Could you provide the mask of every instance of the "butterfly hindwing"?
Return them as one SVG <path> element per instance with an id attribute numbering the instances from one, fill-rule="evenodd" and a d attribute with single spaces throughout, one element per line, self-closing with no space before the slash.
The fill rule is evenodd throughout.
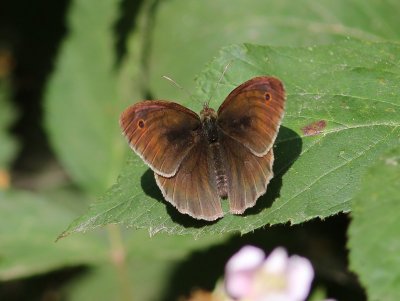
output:
<path id="1" fill-rule="evenodd" d="M 173 177 L 168 178 L 155 174 L 156 181 L 162 192 L 165 199 L 177 208 L 181 213 L 185 213 L 195 218 L 212 221 L 223 216 L 223 213 L 220 202 L 220 198 L 217 193 L 215 180 L 215 176 L 211 167 L 212 163 L 207 152 L 207 142 L 203 140 L 196 144 L 182 162 L 180 167 Z"/>
<path id="2" fill-rule="evenodd" d="M 221 148 L 225 158 L 226 166 L 226 172 L 228 180 L 228 196 L 230 208 L 230 212 L 234 214 L 242 214 L 246 209 L 254 206 L 258 198 L 266 192 L 268 183 L 273 176 L 273 172 L 272 168 L 274 158 L 273 153 L 273 149 L 271 148 L 266 155 L 260 157 L 256 156 L 247 148 L 242 144 L 231 137 L 222 135 L 221 140 Z"/>

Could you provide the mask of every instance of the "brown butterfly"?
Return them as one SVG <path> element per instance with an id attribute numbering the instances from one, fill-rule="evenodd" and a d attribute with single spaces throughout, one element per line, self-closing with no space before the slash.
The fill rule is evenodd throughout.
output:
<path id="1" fill-rule="evenodd" d="M 231 213 L 238 214 L 255 205 L 257 198 L 265 193 L 269 182 L 273 175 L 272 168 L 274 157 L 272 148 L 284 113 L 285 93 L 281 81 L 273 77 L 262 76 L 250 79 L 233 90 L 221 105 L 217 112 L 205 105 L 199 115 L 185 107 L 173 102 L 158 100 L 148 100 L 140 102 L 127 108 L 120 117 L 120 124 L 131 147 L 155 173 L 155 179 L 165 198 L 181 212 L 196 218 L 212 221 L 223 216 L 220 198 L 228 198 Z"/>

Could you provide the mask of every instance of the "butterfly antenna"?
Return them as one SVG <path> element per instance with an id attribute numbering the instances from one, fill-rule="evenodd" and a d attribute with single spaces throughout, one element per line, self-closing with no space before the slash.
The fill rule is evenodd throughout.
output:
<path id="1" fill-rule="evenodd" d="M 224 68 L 224 69 L 217 83 L 215 88 L 214 89 L 214 90 L 211 95 L 206 104 L 208 106 L 212 98 L 215 94 L 216 90 L 217 92 L 218 87 L 222 80 L 222 79 L 224 76 L 228 68 L 232 62 L 231 60 Z"/>
<path id="2" fill-rule="evenodd" d="M 178 88 L 186 93 L 189 98 L 194 100 L 199 101 L 198 99 L 193 96 L 193 94 L 192 94 L 180 85 L 175 81 L 169 77 L 167 76 L 161 76 L 165 79 L 169 81 L 173 84 Z"/>

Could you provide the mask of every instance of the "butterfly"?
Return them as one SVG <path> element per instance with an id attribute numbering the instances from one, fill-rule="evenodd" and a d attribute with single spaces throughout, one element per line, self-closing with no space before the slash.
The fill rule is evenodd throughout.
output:
<path id="1" fill-rule="evenodd" d="M 242 83 L 229 94 L 219 108 L 217 112 L 205 104 L 199 115 L 187 108 L 174 102 L 159 100 L 146 100 L 130 106 L 120 116 L 120 126 L 131 147 L 154 172 L 156 182 L 166 200 L 180 212 L 196 218 L 211 221 L 224 216 L 220 198 L 229 200 L 229 209 L 232 214 L 241 214 L 248 208 L 254 206 L 258 198 L 266 192 L 267 186 L 273 175 L 273 146 L 284 114 L 285 94 L 282 82 L 275 77 L 259 76 Z"/>

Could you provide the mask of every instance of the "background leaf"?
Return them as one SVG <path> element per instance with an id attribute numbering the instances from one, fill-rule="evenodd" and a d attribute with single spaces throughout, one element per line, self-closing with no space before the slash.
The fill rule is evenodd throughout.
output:
<path id="1" fill-rule="evenodd" d="M 166 99 L 177 99 L 182 98 L 182 93 L 168 82 L 160 79 L 162 75 L 168 75 L 187 89 L 192 89 L 194 77 L 213 56 L 220 47 L 235 43 L 250 43 L 280 46 L 284 45 L 293 46 L 324 44 L 342 41 L 349 37 L 359 39 L 380 41 L 389 39 L 400 40 L 400 24 L 397 12 L 400 10 L 400 2 L 387 0 L 381 1 L 348 0 L 328 1 L 300 0 L 296 1 L 286 0 L 275 1 L 253 0 L 245 1 L 235 0 L 229 1 L 229 5 L 223 0 L 171 0 L 159 2 L 155 17 L 151 48 L 149 52 L 149 89 L 155 98 Z"/>
<path id="2" fill-rule="evenodd" d="M 0 193 L 0 210 L 2 214 L 0 221 L 0 280 L 10 280 L 47 272 L 54 269 L 92 263 L 104 258 L 107 254 L 105 247 L 107 242 L 99 236 L 77 236 L 59 243 L 55 243 L 56 236 L 76 213 L 45 197 L 28 192 L 12 190 Z"/>
<path id="3" fill-rule="evenodd" d="M 400 296 L 400 260 L 399 256 L 400 250 L 399 233 L 400 221 L 399 217 L 400 207 L 400 149 L 398 144 L 396 148 L 380 156 L 374 165 L 367 172 L 362 182 L 360 191 L 355 198 L 352 207 L 352 221 L 349 231 L 350 264 L 353 270 L 358 273 L 360 279 L 367 291 L 370 300 L 399 300 Z"/>
<path id="4" fill-rule="evenodd" d="M 173 285 L 171 278 L 176 272 L 175 267 L 195 251 L 200 252 L 212 246 L 225 240 L 223 237 L 211 237 L 195 240 L 189 237 L 162 235 L 149 239 L 147 231 L 129 231 L 124 237 L 126 243 L 126 247 L 130 250 L 127 256 L 127 267 L 129 286 L 134 300 L 169 300 L 164 296 L 171 291 L 169 286 Z M 116 267 L 106 262 L 96 266 L 91 269 L 82 277 L 77 279 L 65 288 L 68 293 L 69 300 L 82 300 L 93 299 L 101 301 L 114 300 L 122 300 L 123 291 L 116 275 Z"/>
<path id="5" fill-rule="evenodd" d="M 86 267 L 79 276 L 64 288 L 69 300 L 82 300 L 83 296 L 91 295 L 95 300 L 120 300 L 122 291 L 118 276 L 117 265 L 113 260 L 112 255 L 114 251 L 105 234 L 100 232 L 75 236 L 55 242 L 57 235 L 76 213 L 68 207 L 76 195 L 65 192 L 64 199 L 60 200 L 60 191 L 56 192 L 58 200 L 53 197 L 40 196 L 26 191 L 9 191 L 0 193 L 0 210 L 2 214 L 0 221 L 0 281 L 9 281 L 26 277 L 43 274 L 63 268 L 82 266 Z M 167 289 L 164 285 L 174 271 L 173 267 L 194 250 L 200 250 L 224 241 L 224 237 L 210 237 L 195 241 L 190 237 L 181 237 L 161 235 L 151 239 L 146 231 L 130 231 L 124 234 L 124 243 L 127 250 L 126 266 L 128 273 L 129 285 L 135 300 L 156 300 Z"/>
<path id="6" fill-rule="evenodd" d="M 107 0 L 100 3 L 95 1 L 77 0 L 72 3 L 69 15 L 70 35 L 66 38 L 57 62 L 56 69 L 48 85 L 46 96 L 46 124 L 52 144 L 64 166 L 74 180 L 84 189 L 94 194 L 102 192 L 113 183 L 124 161 L 126 149 L 121 138 L 118 122 L 118 116 L 126 104 L 120 94 L 117 79 L 116 61 L 113 29 L 114 23 L 117 18 L 118 0 Z"/>
<path id="7" fill-rule="evenodd" d="M 355 41 L 348 41 L 333 45 L 298 48 L 239 45 L 226 48 L 199 78 L 204 98 L 209 95 L 227 62 L 234 61 L 210 104 L 215 108 L 229 92 L 240 83 L 256 75 L 271 74 L 281 78 L 287 89 L 287 105 L 286 114 L 276 144 L 275 176 L 266 195 L 259 200 L 256 207 L 246 212 L 245 216 L 233 216 L 228 214 L 222 219 L 214 223 L 197 222 L 181 215 L 163 201 L 152 175 L 139 158 L 134 155 L 119 178 L 118 183 L 110 189 L 100 202 L 94 204 L 89 212 L 72 223 L 65 233 L 87 230 L 110 223 L 119 223 L 140 228 L 146 228 L 152 233 L 163 231 L 171 233 L 201 235 L 207 233 L 222 233 L 232 231 L 248 232 L 267 224 L 286 223 L 299 223 L 317 217 L 326 217 L 350 209 L 350 202 L 359 185 L 359 179 L 364 171 L 384 150 L 399 142 L 399 100 L 396 93 L 399 89 L 399 57 L 400 45 L 393 43 L 371 43 Z M 322 122 L 322 128 L 315 132 L 309 130 L 310 124 Z M 198 111 L 200 105 L 186 103 L 189 107 Z"/>

